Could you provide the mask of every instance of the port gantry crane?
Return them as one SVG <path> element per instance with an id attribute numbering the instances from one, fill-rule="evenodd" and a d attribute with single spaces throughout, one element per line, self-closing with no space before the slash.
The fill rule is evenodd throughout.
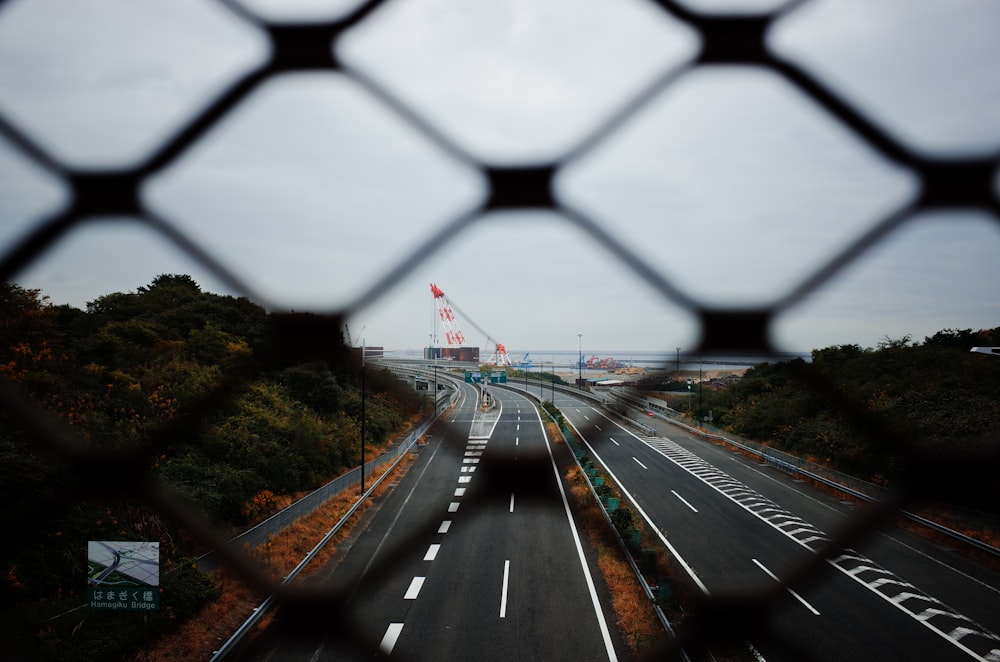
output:
<path id="1" fill-rule="evenodd" d="M 432 283 L 430 285 L 438 315 L 444 328 L 446 341 L 450 345 L 462 345 L 466 341 L 458 323 L 455 313 L 456 311 L 478 331 L 494 346 L 494 351 L 485 363 L 501 366 L 512 366 L 513 362 L 504 345 L 496 340 L 450 300 L 436 284 Z"/>

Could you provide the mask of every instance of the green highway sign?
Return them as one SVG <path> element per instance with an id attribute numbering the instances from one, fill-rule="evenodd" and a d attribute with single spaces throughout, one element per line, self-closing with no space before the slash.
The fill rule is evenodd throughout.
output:
<path id="1" fill-rule="evenodd" d="M 97 610 L 122 611 L 147 611 L 159 609 L 160 593 L 158 588 L 144 588 L 126 587 L 120 589 L 87 587 L 87 600 L 90 609 Z"/>
<path id="2" fill-rule="evenodd" d="M 87 596 L 89 608 L 96 610 L 117 611 L 145 611 L 158 610 L 160 600 L 159 577 L 159 542 L 107 541 L 88 541 L 88 563 Z"/>
<path id="3" fill-rule="evenodd" d="M 490 372 L 472 371 L 465 371 L 465 377 L 464 381 L 467 383 L 487 383 L 494 384 L 499 383 L 503 384 L 507 383 L 507 375 L 506 371 L 494 371 Z"/>

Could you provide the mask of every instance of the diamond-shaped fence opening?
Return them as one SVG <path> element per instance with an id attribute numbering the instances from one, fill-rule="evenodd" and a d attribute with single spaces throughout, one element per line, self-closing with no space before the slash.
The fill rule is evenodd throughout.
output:
<path id="1" fill-rule="evenodd" d="M 916 283 L 935 294 L 961 286 L 994 251 L 999 211 L 995 137 L 978 143 L 885 105 L 822 64 L 797 59 L 822 3 L 757 4 L 775 15 L 704 13 L 736 10 L 728 2 L 660 1 L 598 16 L 575 11 L 570 36 L 559 16 L 538 14 L 512 33 L 487 32 L 501 57 L 489 67 L 463 57 L 463 31 L 431 16 L 447 46 L 440 61 L 422 61 L 421 39 L 408 40 L 404 19 L 428 8 L 420 3 L 334 4 L 319 23 L 267 23 L 275 15 L 263 3 L 160 4 L 149 14 L 130 3 L 101 3 L 100 11 L 125 12 L 124 31 L 105 32 L 106 22 L 74 3 L 8 2 L 0 4 L 0 133 L 15 155 L 6 161 L 32 186 L 55 179 L 68 192 L 69 204 L 60 209 L 59 193 L 44 192 L 45 202 L 1 202 L 19 228 L 6 234 L 0 270 L 7 282 L 37 269 L 59 269 L 60 250 L 93 251 L 102 269 L 102 235 L 90 232 L 94 220 L 144 225 L 165 237 L 226 290 L 287 304 L 294 280 L 274 287 L 262 273 L 288 237 L 334 226 L 349 253 L 389 239 L 369 224 L 358 234 L 350 219 L 391 203 L 420 208 L 412 228 L 394 240 L 394 253 L 369 262 L 379 268 L 354 298 L 332 310 L 326 298 L 323 317 L 282 316 L 267 346 L 270 360 L 347 359 L 328 356 L 322 339 L 339 332 L 344 317 L 390 305 L 403 280 L 468 252 L 465 242 L 512 240 L 504 249 L 516 255 L 519 222 L 538 223 L 524 234 L 539 241 L 523 249 L 525 259 L 553 243 L 544 227 L 551 215 L 576 229 L 570 250 L 622 274 L 657 321 L 695 335 L 701 352 L 768 353 L 778 348 L 771 328 L 779 318 L 794 333 L 810 297 L 830 297 L 834 315 L 854 286 L 869 289 L 901 273 L 889 245 L 911 232 L 901 251 Z M 695 227 L 712 235 L 713 212 L 693 220 L 672 218 L 668 205 L 686 190 L 665 197 L 664 214 L 644 209 L 638 218 L 615 200 L 615 189 L 635 183 L 616 181 L 611 153 L 648 122 L 684 123 L 668 111 L 685 100 L 685 82 L 720 64 L 761 67 L 805 99 L 806 150 L 770 164 L 761 184 L 771 186 L 784 168 L 808 169 L 811 147 L 852 172 L 830 200 L 815 181 L 803 188 L 783 184 L 767 190 L 759 232 L 788 233 L 773 219 L 791 219 L 797 207 L 819 218 L 809 230 L 828 251 L 809 254 L 814 266 L 776 272 L 768 287 L 788 294 L 776 302 L 725 300 L 689 281 L 668 263 L 641 238 L 644 229 L 666 239 Z M 73 467 L 77 482 L 61 485 L 38 511 L 72 508 L 73 499 L 134 499 L 209 547 L 264 592 L 277 587 L 246 555 L 225 546 L 220 533 L 149 476 L 150 455 L 238 397 L 268 398 L 266 393 L 240 391 L 253 376 L 235 368 L 194 394 L 190 413 L 149 432 L 149 442 L 136 452 L 88 446 L 8 383 L 1 392 L 5 410 L 39 445 Z M 907 489 L 825 541 L 788 581 L 818 574 L 831 550 L 865 539 L 892 510 L 921 496 L 937 498 L 963 481 L 961 457 L 942 449 L 907 455 Z M 711 639 L 779 602 L 776 591 L 706 602 L 684 640 Z M 802 381 L 851 425 L 892 449 L 906 449 L 905 431 L 824 383 L 806 375 Z M 993 104 L 995 55 L 977 25 L 975 48 L 958 73 L 974 73 L 957 94 L 966 118 Z M 300 155 L 330 150 L 329 170 L 302 173 L 301 191 L 239 191 L 240 169 L 295 168 Z M 280 595 L 301 620 L 304 639 L 338 626 L 318 616 L 339 613 L 340 593 L 308 594 L 284 588 Z M 693 143 L 739 160 L 724 180 L 760 164 L 765 150 L 729 127 L 722 111 L 714 135 Z M 408 156 L 385 172 L 359 173 L 336 157 L 341 139 Z M 101 76 L 136 79 L 105 116 L 74 95 L 86 84 L 101 88 Z M 616 159 L 654 183 L 681 166 L 669 155 L 623 151 Z M 285 102 L 300 116 L 281 144 L 267 145 L 267 105 Z M 320 110 L 356 102 L 370 103 L 377 120 L 346 131 Z M 429 196 L 419 187 L 428 167 L 446 185 L 457 172 L 459 190 Z M 295 206 L 306 195 L 336 202 L 320 217 L 300 219 Z M 730 165 L 706 158 L 684 181 L 688 189 Z M 214 175 L 214 209 L 188 205 L 194 189 Z M 160 75 L 167 60 L 197 63 L 181 80 Z M 356 96 L 332 96 L 320 79 L 338 75 Z M 856 175 L 870 171 L 878 192 L 856 192 Z M 204 347 L 239 354 L 239 346 L 211 336 Z M 441 91 L 468 88 L 451 107 L 437 102 Z M 96 141 L 96 126 L 120 128 L 111 144 Z M 995 469 L 995 449 L 987 446 L 976 471 Z M 922 259 L 946 266 L 939 279 L 919 270 Z M 976 252 L 953 241 L 972 224 Z M 304 263 L 305 277 L 333 278 L 337 273 Z M 566 305 L 581 306 L 603 297 L 577 291 Z M 93 52 L 82 53 L 69 34 L 95 39 Z M 263 233 L 264 253 L 244 243 L 248 233 Z M 568 57 L 583 61 L 587 74 L 561 68 Z M 124 325 L 118 330 L 141 342 L 143 328 Z M 950 213 L 929 231 L 924 226 L 930 213 Z M 316 76 L 293 90 L 294 75 L 306 71 Z M 679 129 L 664 151 L 692 138 Z M 574 285 L 539 273 L 554 290 Z M 467 121 L 475 115 L 491 120 L 483 129 Z M 349 613 L 338 634 L 351 640 Z M 857 159 L 858 150 L 875 153 L 881 161 Z M 113 429 L 127 431 L 132 421 L 115 419 Z M 602 178 L 573 174 L 603 167 Z M 539 210 L 547 220 L 511 214 Z M 949 86 L 950 65 L 935 77 Z M 38 76 L 13 75 L 28 64 Z M 921 154 L 914 147 L 959 152 Z M 22 218 L 41 214 L 25 231 Z M 35 178 L 30 161 L 48 174 Z M 974 223 L 954 210 L 972 210 Z M 547 80 L 534 74 L 551 65 Z M 686 234 L 696 246 L 705 236 Z M 395 132 L 392 146 L 378 143 Z M 553 75 L 566 85 L 547 86 Z M 765 144 L 782 139 L 767 132 Z"/>
<path id="2" fill-rule="evenodd" d="M 880 243 L 859 257 L 853 265 L 816 291 L 809 299 L 787 309 L 776 322 L 775 332 L 781 346 L 797 346 L 799 338 L 824 335 L 823 330 L 843 323 L 856 328 L 873 320 L 885 320 L 885 324 L 895 316 L 916 311 L 931 327 L 948 328 L 947 320 L 955 318 L 959 304 L 957 294 L 980 302 L 985 311 L 994 305 L 990 290 L 993 279 L 989 274 L 1000 275 L 1000 267 L 989 267 L 1000 246 L 1000 229 L 989 215 L 975 212 L 960 214 L 919 214 L 891 233 Z M 832 336 L 826 346 L 837 344 Z"/>
<path id="3" fill-rule="evenodd" d="M 976 153 L 995 154 L 1000 144 L 1000 126 L 986 117 L 993 117 L 1000 92 L 1000 82 L 982 62 L 996 57 L 997 47 L 993 36 L 1000 27 L 1000 18 L 978 16 L 976 2 L 941 3 L 913 2 L 900 14 L 891 2 L 874 7 L 862 1 L 852 0 L 848 2 L 810 2 L 776 24 L 769 42 L 780 56 L 792 59 L 815 72 L 878 121 L 883 130 L 919 150 L 931 153 Z M 950 41 L 949 35 L 961 35 L 960 40 Z M 884 47 L 890 37 L 894 47 Z"/>
<path id="4" fill-rule="evenodd" d="M 197 109 L 204 106 L 220 89 L 262 61 L 266 45 L 258 32 L 243 24 L 218 5 L 193 2 L 149 2 L 141 6 L 126 2 L 105 1 L 84 5 L 56 0 L 7 3 L 0 26 L 0 111 L 61 161 L 89 167 L 135 161 L 148 154 Z M 34 73 L 29 79 L 15 74 L 27 67 Z"/>
<path id="5" fill-rule="evenodd" d="M 346 78 L 323 72 L 282 76 L 262 85 L 221 124 L 158 176 L 150 179 L 145 191 L 150 204 L 199 244 L 211 248 L 216 257 L 269 301 L 297 308 L 328 310 L 343 306 L 385 272 L 385 264 L 396 262 L 440 226 L 442 220 L 477 207 L 484 191 L 479 173 L 458 162 L 398 119 Z M 376 248 L 379 260 L 370 259 Z"/>
<path id="6" fill-rule="evenodd" d="M 614 218 L 616 234 L 695 298 L 727 304 L 737 301 L 764 302 L 777 299 L 784 289 L 808 275 L 814 264 L 839 246 L 845 246 L 877 220 L 915 197 L 915 180 L 908 173 L 880 159 L 826 117 L 821 110 L 778 78 L 759 68 L 697 68 L 674 83 L 640 113 L 581 160 L 564 170 L 559 189 L 567 201 L 591 210 L 605 224 Z M 745 247 L 766 236 L 764 250 L 748 253 Z M 752 280 L 740 277 L 752 271 Z"/>
<path id="7" fill-rule="evenodd" d="M 456 143 L 487 162 L 521 162 L 556 158 L 572 147 L 658 77 L 690 60 L 696 45 L 695 33 L 643 2 L 596 3 L 583 12 L 576 7 L 542 3 L 512 3 L 499 1 L 476 4 L 428 2 L 389 3 L 345 38 L 338 51 L 343 61 L 387 88 Z"/>

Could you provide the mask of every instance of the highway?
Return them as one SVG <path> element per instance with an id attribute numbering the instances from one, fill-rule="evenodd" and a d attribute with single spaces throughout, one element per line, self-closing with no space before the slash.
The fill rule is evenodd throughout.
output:
<path id="1" fill-rule="evenodd" d="M 340 614 L 279 611 L 273 624 L 240 656 L 244 660 L 371 660 L 376 649 L 393 660 L 544 660 L 581 662 L 618 659 L 622 645 L 611 614 L 601 606 L 609 602 L 606 595 L 599 600 L 600 581 L 570 514 L 538 412 L 524 395 L 496 390 L 495 420 L 472 426 L 477 409 L 475 390 L 465 385 L 463 402 L 433 428 L 427 444 L 418 448 L 416 462 L 363 521 L 351 542 L 313 581 L 332 586 L 348 597 Z"/>
<path id="2" fill-rule="evenodd" d="M 855 508 L 748 458 L 695 438 L 662 421 L 648 420 L 659 429 L 655 436 L 638 437 L 612 421 L 590 403 L 557 391 L 554 402 L 613 480 L 622 487 L 707 594 L 715 596 L 776 589 L 776 579 L 808 557 L 851 516 Z M 749 623 L 729 623 L 734 630 L 747 629 L 749 642 L 764 660 L 1000 660 L 1000 641 L 993 633 L 1000 632 L 1000 582 L 993 572 L 907 532 L 888 528 L 827 564 L 822 575 L 810 584 L 777 591 L 781 597 Z"/>

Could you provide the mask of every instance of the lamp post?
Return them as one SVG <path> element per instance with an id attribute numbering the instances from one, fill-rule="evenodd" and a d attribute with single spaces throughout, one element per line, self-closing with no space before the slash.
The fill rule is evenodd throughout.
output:
<path id="1" fill-rule="evenodd" d="M 701 421 L 702 415 L 702 363 L 700 358 L 699 360 L 699 397 L 698 418 L 699 422 Z"/>
<path id="2" fill-rule="evenodd" d="M 554 371 L 555 365 L 553 361 L 550 375 L 551 391 L 551 401 L 554 405 L 554 387 L 555 375 Z"/>
<path id="3" fill-rule="evenodd" d="M 582 356 L 582 339 L 583 333 L 578 331 L 579 347 L 578 372 L 578 380 L 577 384 L 578 388 L 582 388 L 582 367 L 583 363 Z"/>
<path id="4" fill-rule="evenodd" d="M 365 367 L 366 352 L 365 341 L 363 338 L 362 343 L 361 372 L 361 427 L 360 431 L 361 453 L 361 480 L 360 478 L 361 494 L 363 495 L 365 491 L 365 448 L 366 426 L 366 414 L 365 410 L 366 402 Z"/>

